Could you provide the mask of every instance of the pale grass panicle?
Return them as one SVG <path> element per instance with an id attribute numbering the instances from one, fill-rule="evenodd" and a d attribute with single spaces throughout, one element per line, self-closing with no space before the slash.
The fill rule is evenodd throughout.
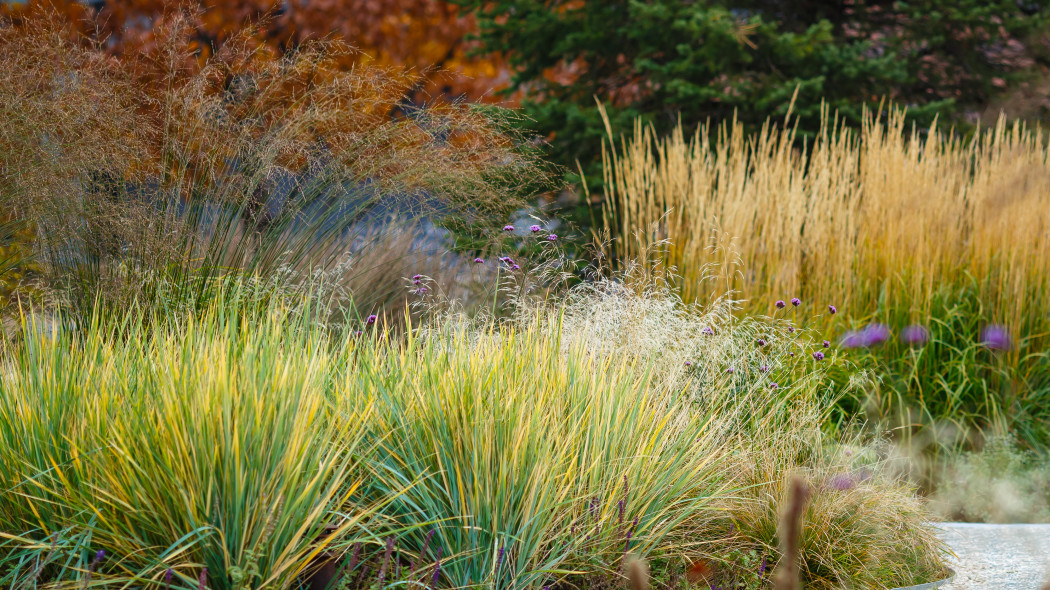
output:
<path id="1" fill-rule="evenodd" d="M 770 122 L 751 135 L 736 121 L 677 130 L 662 138 L 640 123 L 623 138 L 609 130 L 609 142 L 603 152 L 607 196 L 604 226 L 621 239 L 611 243 L 620 260 L 635 260 L 655 242 L 669 241 L 661 263 L 678 269 L 684 300 L 707 299 L 719 289 L 700 279 L 704 266 L 718 255 L 712 246 L 730 240 L 739 257 L 731 273 L 732 288 L 748 299 L 755 310 L 788 295 L 801 297 L 813 310 L 842 310 L 856 318 L 875 311 L 880 298 L 921 316 L 929 312 L 933 294 L 940 285 L 963 283 L 968 276 L 977 278 L 982 299 L 997 321 L 1014 328 L 1044 326 L 1050 307 L 1050 258 L 1043 255 L 1050 247 L 1050 151 L 1040 131 L 1003 120 L 967 139 L 938 128 L 908 129 L 901 111 L 891 110 L 884 116 L 867 115 L 859 131 L 844 127 L 826 110 L 822 131 L 800 151 L 793 126 Z"/>

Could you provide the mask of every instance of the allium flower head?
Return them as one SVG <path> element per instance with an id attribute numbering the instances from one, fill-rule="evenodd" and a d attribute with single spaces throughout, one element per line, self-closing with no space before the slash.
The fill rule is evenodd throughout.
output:
<path id="1" fill-rule="evenodd" d="M 473 261 L 477 264 L 483 264 L 485 260 L 480 257 L 476 257 Z"/>
<path id="2" fill-rule="evenodd" d="M 511 232 L 515 230 L 515 226 L 513 225 L 508 225 L 510 224 L 503 226 L 503 231 L 507 232 Z"/>
<path id="3" fill-rule="evenodd" d="M 901 341 L 907 345 L 918 346 L 924 345 L 928 340 L 928 331 L 923 325 L 913 324 L 902 329 L 900 336 Z"/>
<path id="4" fill-rule="evenodd" d="M 782 309 L 786 307 L 786 303 L 782 300 L 775 301 L 775 305 L 778 309 Z"/>
<path id="5" fill-rule="evenodd" d="M 828 305 L 828 307 L 830 314 L 836 314 L 837 312 L 837 307 L 833 305 Z"/>
<path id="6" fill-rule="evenodd" d="M 830 480 L 829 485 L 832 489 L 839 491 L 846 491 L 852 489 L 856 484 L 855 478 L 849 475 L 844 474 L 840 474 L 835 476 Z"/>
<path id="7" fill-rule="evenodd" d="M 870 347 L 880 345 L 886 342 L 889 338 L 890 333 L 889 329 L 885 324 L 873 323 L 858 331 L 849 332 L 843 337 L 842 346 L 846 348 L 853 348 Z"/>
<path id="8" fill-rule="evenodd" d="M 874 323 L 864 328 L 863 333 L 867 343 L 866 346 L 872 346 L 881 345 L 889 339 L 890 333 L 889 327 L 884 324 Z"/>
<path id="9" fill-rule="evenodd" d="M 992 325 L 986 326 L 982 332 L 981 339 L 982 344 L 992 350 L 1009 350 L 1012 346 L 1012 340 L 1008 330 L 1002 325 Z"/>
<path id="10" fill-rule="evenodd" d="M 819 351 L 815 351 L 812 355 L 815 360 L 819 361 L 824 360 L 825 356 L 823 352 Z"/>
<path id="11" fill-rule="evenodd" d="M 552 233 L 553 234 L 549 234 L 546 239 L 549 241 L 555 241 L 559 238 L 558 237 L 557 235 Z"/>
<path id="12" fill-rule="evenodd" d="M 367 325 L 374 325 L 377 319 L 377 315 L 373 314 L 367 317 L 366 322 Z"/>
<path id="13" fill-rule="evenodd" d="M 534 233 L 540 232 L 542 228 L 541 227 L 540 225 L 534 225 L 536 224 L 529 226 L 529 230 Z"/>
<path id="14" fill-rule="evenodd" d="M 801 304 L 801 300 L 798 298 L 793 298 L 792 297 L 791 302 L 793 306 L 797 307 Z"/>

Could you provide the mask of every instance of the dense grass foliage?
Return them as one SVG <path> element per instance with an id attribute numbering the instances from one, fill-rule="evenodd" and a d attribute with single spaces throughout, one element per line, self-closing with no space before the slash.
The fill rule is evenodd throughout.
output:
<path id="1" fill-rule="evenodd" d="M 874 368 L 882 383 L 873 404 L 866 394 L 845 406 L 848 410 L 871 409 L 875 418 L 909 431 L 918 424 L 953 423 L 956 433 L 941 443 L 954 444 L 983 429 L 1015 430 L 1029 446 L 1050 444 L 1046 398 L 1050 395 L 1050 367 L 1046 355 L 1050 323 L 1050 259 L 1042 254 L 1050 248 L 1049 149 L 1038 131 L 1002 122 L 967 139 L 936 129 L 907 129 L 900 111 L 882 117 L 868 116 L 861 131 L 845 129 L 826 110 L 823 132 L 803 150 L 797 150 L 794 129 L 771 123 L 751 136 L 736 122 L 701 127 L 690 137 L 683 128 L 662 139 L 640 124 L 623 140 L 612 137 L 605 153 L 606 228 L 617 237 L 608 253 L 623 262 L 657 249 L 662 267 L 673 269 L 684 300 L 705 300 L 727 285 L 748 300 L 747 311 L 768 314 L 776 301 L 798 296 L 807 322 L 838 338 L 867 325 L 886 325 L 841 341 L 860 363 Z M 722 282 L 704 281 L 715 265 Z M 1004 333 L 991 341 L 983 336 L 988 328 Z"/>
<path id="2" fill-rule="evenodd" d="M 685 570 L 703 564 L 712 582 L 747 579 L 763 585 L 778 560 L 776 522 L 788 476 L 799 473 L 810 482 L 813 500 L 806 511 L 801 564 L 808 588 L 895 586 L 930 580 L 941 574 L 938 547 L 910 488 L 861 439 L 829 437 L 818 427 L 828 408 L 827 363 L 810 355 L 817 350 L 783 322 L 762 319 L 739 322 L 724 310 L 684 306 L 664 290 L 633 290 L 615 282 L 601 282 L 573 293 L 568 304 L 523 311 L 515 322 L 475 325 L 457 317 L 425 323 L 396 340 L 377 322 L 359 334 L 326 332 L 318 312 L 274 298 L 260 307 L 243 287 L 221 290 L 224 299 L 196 314 L 120 320 L 102 313 L 81 330 L 30 325 L 0 358 L 0 581 L 37 587 L 162 587 L 170 569 L 176 587 L 295 588 L 326 561 L 353 587 L 401 585 L 519 588 L 619 585 L 626 554 L 649 557 L 667 587 L 682 587 Z M 663 339 L 677 329 L 691 336 L 695 325 L 712 328 L 666 347 Z M 645 340 L 643 326 L 664 326 Z"/>
<path id="3" fill-rule="evenodd" d="M 251 30 L 232 36 L 219 52 L 206 56 L 195 52 L 196 33 L 190 22 L 176 15 L 157 26 L 157 57 L 129 55 L 118 61 L 66 35 L 60 24 L 43 19 L 0 30 L 0 111 L 6 123 L 0 131 L 0 207 L 3 215 L 29 224 L 37 281 L 48 301 L 87 318 L 98 300 L 117 309 L 156 299 L 191 308 L 206 304 L 215 278 L 238 273 L 291 288 L 314 280 L 323 272 L 329 289 L 358 292 L 353 302 L 364 315 L 384 307 L 403 308 L 406 296 L 402 278 L 423 271 L 450 287 L 465 282 L 467 261 L 450 262 L 440 226 L 501 223 L 519 205 L 520 190 L 542 184 L 545 174 L 523 144 L 507 133 L 498 109 L 482 112 L 467 105 L 432 105 L 398 117 L 411 77 L 373 65 L 341 69 L 351 48 L 339 42 L 310 42 L 277 60 L 251 41 Z"/>

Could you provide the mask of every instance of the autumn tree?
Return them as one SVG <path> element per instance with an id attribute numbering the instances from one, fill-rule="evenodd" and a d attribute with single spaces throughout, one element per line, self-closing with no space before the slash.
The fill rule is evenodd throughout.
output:
<path id="1" fill-rule="evenodd" d="M 509 83 L 509 75 L 498 54 L 476 55 L 477 44 L 467 38 L 475 28 L 474 15 L 445 0 L 244 0 L 179 4 L 164 0 L 105 0 L 84 3 L 76 0 L 31 0 L 24 4 L 1 4 L 0 11 L 16 24 L 32 13 L 67 20 L 84 39 L 96 42 L 102 50 L 113 56 L 152 55 L 158 51 L 157 29 L 176 14 L 192 15 L 193 43 L 200 59 L 207 58 L 248 27 L 255 31 L 254 43 L 268 46 L 276 57 L 296 50 L 309 40 L 337 39 L 358 49 L 342 65 L 346 68 L 367 62 L 408 71 L 416 78 L 410 88 L 416 100 L 435 98 L 498 101 L 494 92 Z"/>

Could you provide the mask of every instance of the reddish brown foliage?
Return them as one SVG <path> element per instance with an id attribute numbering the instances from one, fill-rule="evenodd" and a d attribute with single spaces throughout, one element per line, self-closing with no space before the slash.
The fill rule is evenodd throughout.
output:
<path id="1" fill-rule="evenodd" d="M 436 95 L 495 101 L 494 91 L 507 86 L 509 79 L 507 68 L 499 56 L 475 57 L 468 55 L 473 46 L 465 37 L 476 28 L 473 17 L 443 0 L 236 0 L 198 4 L 190 2 L 179 4 L 164 0 L 107 0 L 95 9 L 75 0 L 31 0 L 24 5 L 0 4 L 0 13 L 17 25 L 29 14 L 46 15 L 48 19 L 67 23 L 69 37 L 91 42 L 110 55 L 122 58 L 158 57 L 166 43 L 164 37 L 174 18 L 190 15 L 192 52 L 198 60 L 206 59 L 230 41 L 242 38 L 246 28 L 254 31 L 248 41 L 275 58 L 302 47 L 305 42 L 329 39 L 344 41 L 359 51 L 344 56 L 343 69 L 370 62 L 406 71 L 414 78 L 410 88 L 416 100 Z"/>

